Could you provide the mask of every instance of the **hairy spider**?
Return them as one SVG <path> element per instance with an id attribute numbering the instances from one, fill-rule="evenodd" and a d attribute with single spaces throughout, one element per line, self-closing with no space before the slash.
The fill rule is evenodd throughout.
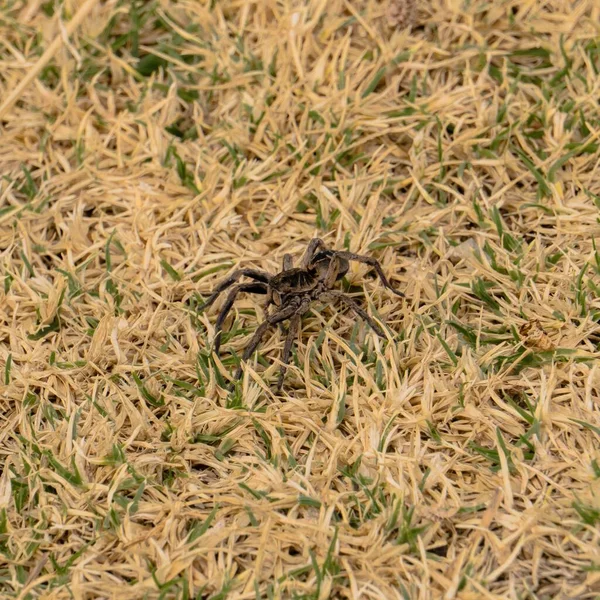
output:
<path id="1" fill-rule="evenodd" d="M 299 267 L 293 267 L 292 255 L 286 254 L 283 258 L 283 270 L 275 275 L 252 269 L 238 269 L 219 284 L 205 303 L 198 310 L 203 310 L 212 305 L 220 294 L 235 283 L 243 276 L 251 278 L 253 282 L 236 284 L 229 292 L 216 321 L 215 330 L 214 351 L 219 355 L 222 326 L 239 293 L 244 292 L 266 295 L 267 318 L 259 325 L 241 357 L 245 362 L 252 356 L 269 327 L 290 319 L 289 326 L 284 345 L 281 366 L 276 390 L 281 390 L 294 339 L 297 333 L 302 315 L 308 311 L 312 302 L 318 300 L 326 302 L 340 300 L 367 322 L 379 336 L 384 337 L 384 333 L 380 326 L 353 299 L 342 292 L 332 289 L 337 280 L 342 279 L 349 269 L 349 261 L 354 260 L 368 265 L 374 269 L 385 286 L 398 296 L 405 297 L 402 293 L 392 287 L 376 259 L 344 251 L 326 249 L 323 239 L 315 238 L 310 241 Z M 234 381 L 240 380 L 242 373 L 241 365 L 234 374 Z M 269 315 L 268 308 L 272 304 L 276 306 L 275 311 Z"/>

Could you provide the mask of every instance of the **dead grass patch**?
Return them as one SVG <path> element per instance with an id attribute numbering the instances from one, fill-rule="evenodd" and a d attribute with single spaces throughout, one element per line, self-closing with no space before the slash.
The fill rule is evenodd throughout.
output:
<path id="1" fill-rule="evenodd" d="M 0 8 L 0 272 L 0 595 L 4 598 L 240 598 L 532 598 L 597 598 L 600 591 L 599 249 L 600 7 L 596 1 L 421 1 L 404 29 L 390 27 L 390 5 L 372 0 L 281 1 L 5 1 Z M 338 307 L 317 307 L 304 323 L 282 396 L 271 393 L 283 339 L 275 331 L 232 395 L 222 389 L 263 310 L 251 296 L 237 303 L 221 361 L 210 354 L 215 311 L 198 315 L 197 307 L 220 278 L 239 265 L 278 270 L 284 253 L 299 254 L 315 234 L 333 246 L 374 255 L 408 300 L 399 303 L 355 264 L 342 285 L 364 284 L 364 304 L 389 325 L 393 340 L 385 342 Z"/>

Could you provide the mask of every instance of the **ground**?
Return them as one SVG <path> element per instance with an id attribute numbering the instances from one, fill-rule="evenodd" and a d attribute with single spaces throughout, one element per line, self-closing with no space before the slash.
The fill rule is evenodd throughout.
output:
<path id="1" fill-rule="evenodd" d="M 600 597 L 600 274 L 600 28 L 598 0 L 441 0 L 385 3 L 373 0 L 231 1 L 4 0 L 0 9 L 0 597 L 9 599 L 172 599 L 331 598 L 395 599 L 591 599 Z M 392 296 L 364 265 L 354 264 L 340 285 L 387 329 L 384 340 L 342 306 L 316 304 L 304 320 L 282 394 L 274 391 L 284 335 L 276 328 L 244 370 L 243 382 L 230 394 L 226 386 L 246 343 L 264 315 L 262 296 L 241 296 L 227 324 L 221 360 L 211 352 L 219 303 L 203 312 L 198 309 L 217 283 L 238 266 L 278 272 L 285 252 L 298 258 L 315 235 L 331 246 L 376 257 L 405 300 Z"/>

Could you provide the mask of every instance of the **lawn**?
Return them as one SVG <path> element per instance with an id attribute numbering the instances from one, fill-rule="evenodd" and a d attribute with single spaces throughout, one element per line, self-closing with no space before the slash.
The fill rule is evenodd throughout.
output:
<path id="1" fill-rule="evenodd" d="M 26 600 L 442 599 L 589 600 L 600 598 L 600 8 L 599 0 L 388 0 L 49 0 L 0 1 L 0 598 Z M 405 300 L 391 294 L 365 264 L 355 263 L 335 288 L 347 292 L 386 330 L 383 339 L 342 304 L 317 302 L 302 320 L 282 392 L 275 390 L 286 332 L 272 327 L 232 392 L 227 389 L 246 346 L 265 314 L 264 296 L 240 294 L 225 325 L 220 358 L 212 350 L 221 299 L 205 311 L 202 305 L 219 282 L 240 267 L 280 272 L 284 253 L 299 259 L 314 236 L 331 247 L 374 257 Z"/>

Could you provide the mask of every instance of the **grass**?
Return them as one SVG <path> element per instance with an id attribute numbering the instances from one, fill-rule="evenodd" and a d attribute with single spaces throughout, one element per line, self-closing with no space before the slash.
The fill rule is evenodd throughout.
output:
<path id="1" fill-rule="evenodd" d="M 600 593 L 599 252 L 600 14 L 595 0 L 420 2 L 415 12 L 400 0 L 317 3 L 82 0 L 37 2 L 21 0 L 0 6 L 0 597 L 71 599 L 397 598 L 596 599 Z M 264 310 L 259 296 L 240 297 L 224 333 L 221 359 L 212 354 L 216 310 L 197 310 L 217 282 L 238 266 L 278 271 L 285 253 L 298 257 L 317 234 L 331 246 L 375 256 L 407 300 L 399 303 L 357 264 L 341 282 L 385 328 L 389 339 L 381 340 L 340 306 L 318 306 L 304 318 L 282 394 L 273 393 L 283 341 L 278 330 L 266 339 L 232 393 L 225 389 Z"/>

